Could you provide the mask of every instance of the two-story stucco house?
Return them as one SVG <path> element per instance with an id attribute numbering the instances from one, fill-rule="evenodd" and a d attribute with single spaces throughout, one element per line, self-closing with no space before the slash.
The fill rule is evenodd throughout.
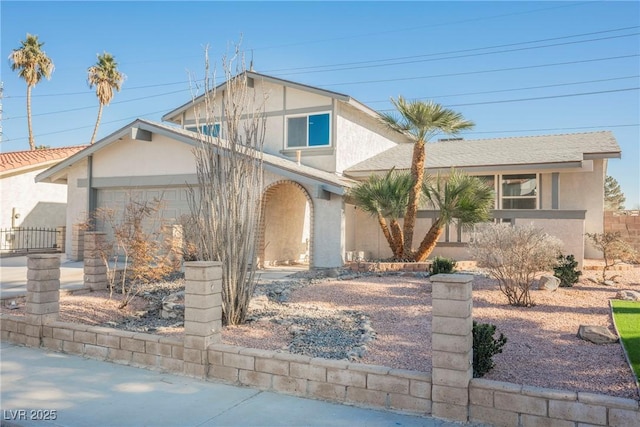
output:
<path id="1" fill-rule="evenodd" d="M 288 261 L 308 261 L 311 268 L 342 266 L 348 251 L 363 251 L 376 259 L 391 255 L 379 233 L 377 223 L 350 204 L 345 196 L 350 186 L 372 173 L 382 173 L 392 168 L 403 169 L 409 167 L 412 147 L 406 137 L 390 130 L 380 122 L 378 113 L 350 96 L 248 71 L 242 75 L 251 90 L 268 96 L 265 109 L 266 133 L 264 144 L 264 213 L 260 228 L 259 258 L 264 265 Z M 472 141 L 450 141 L 427 145 L 427 169 L 429 173 L 459 167 L 493 182 L 497 193 L 495 217 L 503 221 L 535 223 L 564 240 L 568 251 L 580 259 L 599 256 L 585 248 L 583 232 L 602 232 L 603 188 L 607 158 L 620 157 L 620 149 L 610 132 Z M 171 222 L 189 210 L 186 194 L 188 186 L 197 183 L 193 149 L 199 142 L 197 111 L 205 100 L 202 96 L 164 115 L 162 124 L 138 119 L 39 175 L 37 181 L 68 184 L 67 226 L 86 221 L 87 213 L 97 208 L 121 206 L 129 192 L 145 198 L 161 197 L 165 204 L 164 218 Z M 436 251 L 461 259 L 467 258 L 465 242 L 468 236 L 456 230 L 448 230 Z M 418 231 L 428 228 L 432 212 L 421 210 Z M 209 123 L 202 131 L 217 136 L 222 128 L 219 123 Z M 216 96 L 222 98 L 226 87 L 224 83 L 216 89 Z M 66 248 L 71 248 L 74 235 L 68 232 Z"/>

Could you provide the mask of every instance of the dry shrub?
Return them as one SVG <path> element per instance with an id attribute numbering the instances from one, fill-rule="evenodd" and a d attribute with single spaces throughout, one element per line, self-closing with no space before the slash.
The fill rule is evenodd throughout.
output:
<path id="1" fill-rule="evenodd" d="M 547 234 L 541 229 L 530 226 L 512 226 L 508 224 L 487 224 L 475 237 L 469 246 L 473 256 L 477 261 L 479 267 L 487 269 L 492 277 L 498 280 L 500 288 L 507 298 L 510 305 L 529 307 L 534 305 L 530 292 L 536 274 L 542 271 L 548 271 L 556 265 L 562 244 L 558 239 Z"/>

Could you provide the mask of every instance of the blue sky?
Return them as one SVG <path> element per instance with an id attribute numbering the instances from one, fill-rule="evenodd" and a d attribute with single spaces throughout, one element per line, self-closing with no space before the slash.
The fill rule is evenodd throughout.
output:
<path id="1" fill-rule="evenodd" d="M 127 79 L 110 106 L 104 109 L 98 140 L 139 117 L 160 121 L 160 116 L 191 99 L 189 76 L 204 77 L 204 46 L 208 44 L 211 59 L 218 62 L 230 44 L 240 42 L 255 71 L 347 94 L 377 110 L 390 110 L 389 97 L 428 98 L 456 110 L 476 123 L 475 129 L 463 135 L 467 139 L 612 130 L 622 149 L 622 159 L 609 160 L 608 173 L 619 181 L 627 198 L 627 208 L 638 208 L 640 201 L 640 2 L 456 2 L 17 2 L 1 1 L 1 69 L 4 88 L 1 152 L 28 150 L 25 83 L 10 69 L 8 56 L 29 33 L 38 35 L 56 68 L 50 81 L 41 82 L 33 91 L 33 124 L 37 145 L 62 146 L 86 144 L 91 136 L 98 109 L 96 94 L 86 84 L 87 68 L 96 62 L 96 54 L 106 51 L 114 55 Z"/>

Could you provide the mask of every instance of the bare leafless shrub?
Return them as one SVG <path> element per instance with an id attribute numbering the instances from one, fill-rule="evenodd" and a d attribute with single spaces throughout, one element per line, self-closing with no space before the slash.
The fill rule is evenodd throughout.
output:
<path id="1" fill-rule="evenodd" d="M 510 305 L 529 307 L 535 305 L 530 293 L 536 273 L 552 269 L 556 264 L 562 245 L 558 239 L 547 234 L 541 229 L 530 226 L 512 226 L 508 224 L 486 224 L 476 235 L 473 241 L 469 245 L 472 255 L 477 261 L 479 267 L 487 269 L 492 277 L 498 280 L 500 288 L 507 298 Z"/>
<path id="2" fill-rule="evenodd" d="M 192 219 L 188 223 L 189 227 L 198 226 L 197 233 L 191 233 L 193 246 L 188 247 L 188 252 L 194 252 L 197 259 L 221 261 L 222 267 L 223 325 L 243 324 L 247 314 L 249 303 L 255 287 L 257 225 L 261 210 L 261 196 L 263 185 L 263 167 L 262 154 L 266 121 L 264 114 L 266 95 L 257 89 L 250 89 L 243 56 L 236 45 L 232 58 L 224 57 L 222 63 L 225 79 L 223 93 L 218 94 L 212 83 L 216 79 L 211 77 L 208 56 L 205 51 L 204 99 L 200 106 L 193 102 L 200 142 L 194 150 L 198 182 L 197 187 L 191 187 L 189 199 Z M 212 128 L 216 123 L 220 123 L 220 131 L 215 135 L 202 130 Z"/>
<path id="3" fill-rule="evenodd" d="M 606 275 L 608 270 L 619 263 L 626 262 L 636 262 L 638 258 L 638 253 L 628 243 L 623 240 L 620 232 L 606 232 L 602 233 L 587 233 L 585 234 L 596 249 L 603 253 L 604 265 L 602 271 L 602 283 L 608 280 Z M 614 280 L 615 276 L 608 279 Z"/>
<path id="4" fill-rule="evenodd" d="M 124 308 L 138 294 L 140 285 L 160 280 L 179 267 L 177 259 L 174 255 L 171 243 L 171 236 L 166 235 L 166 228 L 161 225 L 159 212 L 162 206 L 161 200 L 157 199 L 150 201 L 133 199 L 129 194 L 129 199 L 121 212 L 111 208 L 101 208 L 96 210 L 94 217 L 97 223 L 101 223 L 108 236 L 97 249 L 98 253 L 107 269 L 107 273 L 111 296 L 118 285 L 123 296 L 122 302 L 119 308 Z"/>

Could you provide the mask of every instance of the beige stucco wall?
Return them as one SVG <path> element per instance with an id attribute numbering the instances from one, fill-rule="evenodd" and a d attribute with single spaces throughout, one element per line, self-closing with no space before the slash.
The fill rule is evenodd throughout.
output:
<path id="1" fill-rule="evenodd" d="M 372 117 L 346 104 L 339 104 L 336 122 L 337 130 L 336 159 L 336 172 L 341 173 L 346 169 L 364 160 L 392 147 L 397 144 L 392 140 L 399 140 L 398 134 L 393 135 L 389 130 L 385 128 L 376 120 Z"/>
<path id="2" fill-rule="evenodd" d="M 575 259 L 579 264 L 578 268 L 582 267 L 584 258 L 585 248 L 583 236 L 585 231 L 585 221 L 578 219 L 565 219 L 561 220 L 555 219 L 516 219 L 515 224 L 517 226 L 530 225 L 534 227 L 543 229 L 546 233 L 559 239 L 563 244 L 562 253 L 566 255 L 570 254 L 574 255 Z"/>
<path id="3" fill-rule="evenodd" d="M 86 187 L 79 187 L 78 181 L 82 179 L 87 179 L 88 175 L 87 170 L 88 161 L 85 159 L 78 162 L 73 166 L 67 169 L 67 184 L 66 188 L 67 192 L 67 212 L 66 223 L 67 229 L 65 246 L 66 256 L 71 259 L 73 258 L 72 253 L 73 246 L 72 241 L 72 235 L 73 225 L 86 222 L 88 209 L 88 192 Z"/>
<path id="4" fill-rule="evenodd" d="M 602 233 L 604 229 L 603 226 L 604 202 L 604 183 L 606 172 L 607 160 L 593 160 L 593 172 L 561 173 L 559 177 L 559 209 L 571 209 L 586 210 L 585 224 L 583 233 Z M 601 258 L 601 254 L 588 244 L 585 247 L 585 258 Z"/>
<path id="5" fill-rule="evenodd" d="M 191 174 L 195 173 L 195 162 L 190 147 L 186 144 L 158 134 L 153 134 L 152 141 L 144 141 L 134 140 L 128 137 L 110 145 L 94 154 L 93 167 L 93 178 L 117 177 Z"/>
<path id="6" fill-rule="evenodd" d="M 67 194 L 65 186 L 61 185 L 35 182 L 35 176 L 45 169 L 39 168 L 0 179 L 0 228 L 10 228 L 12 224 L 11 220 L 13 209 L 21 216 L 14 223 L 16 227 L 44 227 L 51 228 L 65 225 Z"/>
<path id="7" fill-rule="evenodd" d="M 322 268 L 335 267 L 342 266 L 344 262 L 345 242 L 344 243 L 345 228 L 344 204 L 342 198 L 332 194 L 330 200 L 314 199 L 314 237 L 313 241 L 314 261 L 315 267 Z"/>

